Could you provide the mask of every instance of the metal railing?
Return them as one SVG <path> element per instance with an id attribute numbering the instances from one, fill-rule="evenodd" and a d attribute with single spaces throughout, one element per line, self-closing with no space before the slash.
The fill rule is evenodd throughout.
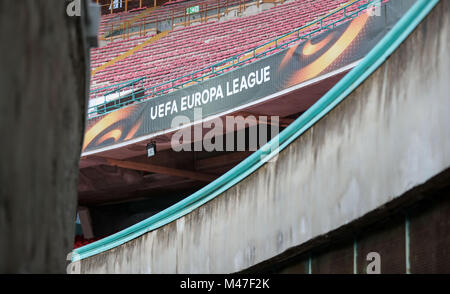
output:
<path id="1" fill-rule="evenodd" d="M 138 91 L 144 88 L 145 77 L 141 77 L 136 79 L 97 89 L 90 92 L 90 104 L 92 101 L 94 105 L 88 107 L 88 118 L 92 118 L 120 108 L 124 106 L 135 102 L 140 100 L 142 95 L 142 91 Z M 104 101 L 96 104 L 96 102 L 100 98 Z M 109 98 L 113 95 L 117 93 L 116 97 Z"/>
<path id="2" fill-rule="evenodd" d="M 148 7 L 156 6 L 156 0 L 121 0 L 117 2 L 118 6 L 119 7 L 115 7 L 115 0 L 91 0 L 92 2 L 96 2 L 100 7 L 103 15 L 107 15 L 107 14 L 111 15 L 115 13 L 125 12 L 144 9 Z"/>
<path id="3" fill-rule="evenodd" d="M 104 112 L 98 114 L 97 107 L 88 109 L 88 117 L 93 118 L 108 113 L 133 102 L 142 102 L 150 98 L 166 94 L 176 90 L 202 82 L 210 78 L 221 75 L 230 70 L 244 65 L 248 63 L 264 57 L 272 53 L 277 50 L 281 50 L 287 48 L 295 42 L 308 40 L 322 31 L 332 29 L 347 20 L 356 18 L 362 12 L 372 5 L 381 4 L 383 0 L 353 0 L 343 6 L 312 22 L 294 30 L 275 39 L 233 56 L 222 61 L 188 74 L 133 93 L 135 96 L 139 96 L 139 101 L 135 100 L 130 100 L 114 105 L 113 109 L 105 104 Z M 325 25 L 324 20 L 337 15 L 339 12 L 343 12 L 344 16 Z M 314 27 L 314 25 L 320 26 L 300 36 L 300 32 Z M 356 6 L 355 10 L 351 11 L 350 7 L 354 8 Z"/>
<path id="4" fill-rule="evenodd" d="M 249 0 L 215 0 L 211 3 L 201 3 L 194 6 L 199 6 L 199 11 L 194 13 L 187 13 L 187 8 L 195 4 L 184 3 L 174 8 L 164 8 L 158 7 L 154 10 L 147 13 L 145 11 L 141 12 L 142 16 L 137 15 L 134 17 L 130 16 L 124 20 L 121 16 L 118 20 L 114 20 L 105 24 L 107 30 L 101 38 L 105 40 L 124 39 L 134 36 L 144 36 L 150 33 L 156 33 L 164 29 L 171 30 L 178 26 L 187 27 L 195 23 L 204 23 L 211 19 L 220 19 L 222 13 L 228 14 L 230 11 L 237 10 L 241 12 L 252 5 L 257 5 L 259 8 L 259 1 Z M 161 9 L 167 12 L 162 18 L 159 14 Z"/>

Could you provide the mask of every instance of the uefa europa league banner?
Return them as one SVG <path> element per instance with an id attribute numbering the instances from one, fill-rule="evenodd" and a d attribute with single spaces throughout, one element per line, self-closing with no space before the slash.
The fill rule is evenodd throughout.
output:
<path id="1" fill-rule="evenodd" d="M 194 123 L 194 108 L 201 108 L 203 118 L 218 115 L 231 109 L 238 108 L 310 80 L 340 69 L 362 59 L 383 37 L 412 5 L 416 0 L 392 0 L 383 5 L 373 13 L 364 13 L 350 21 L 346 22 L 307 41 L 301 42 L 274 54 L 237 69 L 195 85 L 191 86 L 160 96 L 148 99 L 144 102 L 131 105 L 94 119 L 88 120 L 83 147 L 83 152 L 93 151 L 100 148 L 109 147 L 142 137 L 158 132 L 172 130 L 172 120 L 178 116 L 184 116 Z"/>

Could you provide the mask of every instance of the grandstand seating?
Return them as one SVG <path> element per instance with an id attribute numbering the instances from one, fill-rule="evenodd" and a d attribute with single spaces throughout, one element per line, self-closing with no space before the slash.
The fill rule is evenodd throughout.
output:
<path id="1" fill-rule="evenodd" d="M 281 35 L 289 32 L 318 18 L 347 2 L 346 0 L 329 1 L 325 0 L 299 0 L 279 5 L 256 15 L 228 20 L 221 22 L 211 22 L 172 31 L 166 37 L 146 46 L 140 51 L 96 73 L 92 80 L 92 89 L 146 76 L 144 87 L 148 87 L 177 78 L 225 59 L 244 51 L 265 43 Z M 130 48 L 136 44 L 143 42 L 146 38 L 139 37 L 110 44 L 106 47 L 92 50 L 93 63 L 92 68 L 96 67 Z M 340 16 L 339 14 L 326 21 L 331 22 Z"/>
<path id="2" fill-rule="evenodd" d="M 102 18 L 100 26 L 99 35 L 103 36 L 111 30 L 111 25 L 125 23 L 123 22 L 131 21 L 137 17 L 139 18 L 138 24 L 145 24 L 172 19 L 172 17 L 185 17 L 185 12 L 187 7 L 200 6 L 204 9 L 210 10 L 219 6 L 224 9 L 226 7 L 231 7 L 253 1 L 255 0 L 229 0 L 225 1 L 209 0 L 194 0 L 188 1 L 182 0 L 184 1 L 177 1 L 170 5 L 166 5 L 170 3 L 169 2 L 162 6 L 158 7 L 151 11 L 151 13 L 146 14 L 141 18 L 138 17 L 146 7 L 139 9 L 129 10 L 131 11 L 104 15 Z"/>
<path id="3" fill-rule="evenodd" d="M 138 37 L 128 40 L 123 40 L 112 42 L 105 46 L 100 48 L 93 49 L 91 52 L 91 68 L 95 68 L 105 63 L 118 56 L 124 52 L 133 48 L 148 39 L 151 35 L 146 36 Z"/>

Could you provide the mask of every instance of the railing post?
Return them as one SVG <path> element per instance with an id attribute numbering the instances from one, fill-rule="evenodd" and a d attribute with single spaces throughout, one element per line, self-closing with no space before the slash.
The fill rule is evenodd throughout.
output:
<path id="1" fill-rule="evenodd" d="M 217 2 L 217 11 L 218 19 L 220 22 L 220 4 L 219 0 Z"/>
<path id="2" fill-rule="evenodd" d="M 172 10 L 172 24 L 171 29 L 173 32 L 174 26 L 174 10 Z"/>
<path id="3" fill-rule="evenodd" d="M 140 29 L 142 33 L 143 36 L 147 35 L 146 34 L 146 29 L 145 31 L 146 26 L 146 22 L 145 17 L 144 19 L 140 21 Z"/>
<path id="4" fill-rule="evenodd" d="M 128 0 L 125 0 L 125 12 L 129 11 L 128 10 Z"/>
<path id="5" fill-rule="evenodd" d="M 113 0 L 111 0 L 110 3 L 110 11 L 112 15 L 113 13 Z"/>

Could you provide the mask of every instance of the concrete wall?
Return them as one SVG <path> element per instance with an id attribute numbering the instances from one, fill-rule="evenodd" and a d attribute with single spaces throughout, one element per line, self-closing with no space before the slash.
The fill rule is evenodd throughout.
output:
<path id="1" fill-rule="evenodd" d="M 449 1 L 441 1 L 429 16 L 382 67 L 344 101 L 280 154 L 277 161 L 266 165 L 237 185 L 188 215 L 112 250 L 83 260 L 81 270 L 85 273 L 228 273 L 240 271 L 278 255 L 293 247 L 333 231 L 396 199 L 401 195 L 450 167 L 450 87 L 448 81 L 450 70 Z"/>
<path id="2" fill-rule="evenodd" d="M 0 1 L 0 141 L 0 273 L 65 273 L 66 257 L 73 247 L 77 194 L 78 167 L 85 117 L 85 99 L 88 87 L 85 79 L 89 66 L 83 43 L 83 36 L 80 17 L 67 17 L 66 12 L 67 1 L 34 0 L 30 1 Z"/>

